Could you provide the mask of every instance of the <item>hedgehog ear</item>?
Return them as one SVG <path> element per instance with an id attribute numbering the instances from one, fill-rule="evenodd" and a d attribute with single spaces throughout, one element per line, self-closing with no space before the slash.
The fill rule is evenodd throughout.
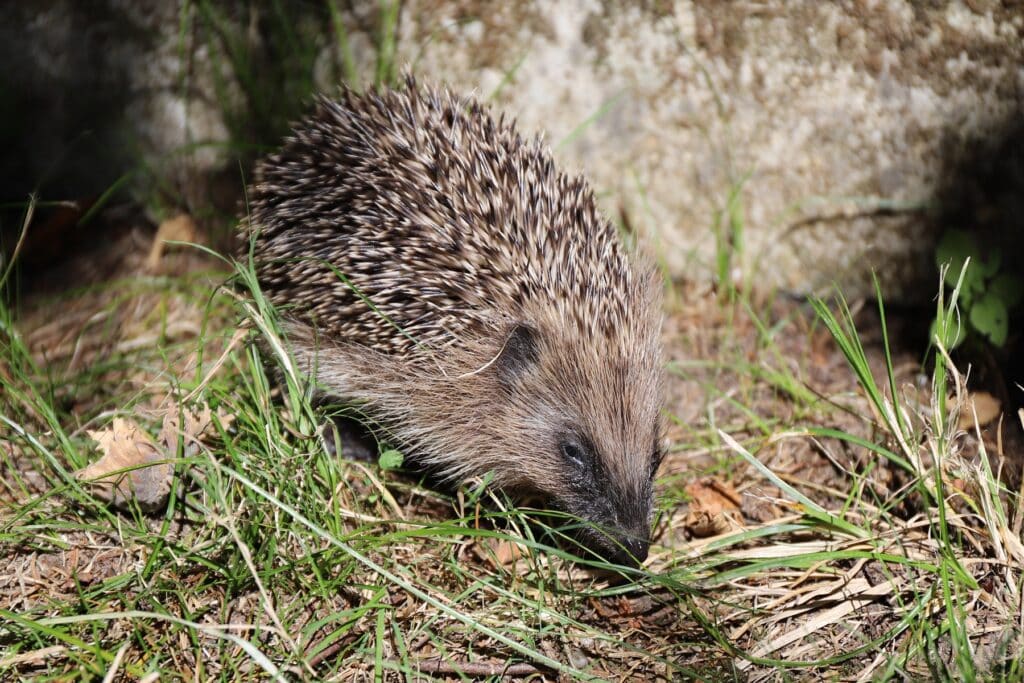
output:
<path id="1" fill-rule="evenodd" d="M 536 331 L 530 326 L 520 323 L 515 325 L 508 335 L 495 363 L 499 377 L 504 383 L 510 383 L 535 364 L 539 356 L 536 335 Z"/>

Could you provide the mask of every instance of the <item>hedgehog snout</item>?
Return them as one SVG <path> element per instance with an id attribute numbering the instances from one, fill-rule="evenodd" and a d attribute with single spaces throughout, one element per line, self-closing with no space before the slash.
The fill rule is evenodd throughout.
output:
<path id="1" fill-rule="evenodd" d="M 650 543 L 650 502 L 648 497 L 646 505 L 642 500 L 636 500 L 627 505 L 627 518 L 626 523 L 613 529 L 611 534 L 609 559 L 619 564 L 630 566 L 637 566 L 645 561 L 648 555 Z"/>
<path id="2" fill-rule="evenodd" d="M 620 541 L 620 545 L 610 559 L 616 563 L 626 566 L 637 566 L 645 561 L 648 555 L 650 543 L 648 538 L 624 537 Z"/>
<path id="3" fill-rule="evenodd" d="M 576 535 L 577 540 L 584 548 L 606 560 L 619 564 L 636 567 L 647 559 L 650 543 L 650 523 L 652 500 L 648 489 L 631 494 L 625 494 L 614 487 L 591 486 L 585 495 L 576 495 L 558 506 L 580 519 Z"/>
<path id="4" fill-rule="evenodd" d="M 648 555 L 650 544 L 650 532 L 646 524 L 632 524 L 627 527 L 612 526 L 600 519 L 587 519 L 588 524 L 581 529 L 577 539 L 589 550 L 607 561 L 630 567 L 637 567 L 645 561 Z"/>

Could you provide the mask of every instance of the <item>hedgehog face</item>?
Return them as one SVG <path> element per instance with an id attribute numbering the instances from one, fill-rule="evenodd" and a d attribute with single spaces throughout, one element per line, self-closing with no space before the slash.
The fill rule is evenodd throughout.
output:
<path id="1" fill-rule="evenodd" d="M 622 564 L 635 565 L 647 558 L 653 503 L 653 477 L 661 461 L 660 432 L 661 383 L 660 358 L 655 344 L 639 345 L 626 354 L 601 339 L 580 343 L 578 336 L 566 336 L 563 327 L 519 326 L 507 337 L 497 369 L 517 430 L 515 450 L 526 454 L 523 466 L 515 473 L 517 485 L 545 494 L 553 506 L 585 522 L 575 534 L 580 542 L 603 557 Z"/>
<path id="2" fill-rule="evenodd" d="M 570 427 L 557 440 L 557 455 L 566 469 L 562 484 L 552 500 L 558 507 L 578 517 L 585 522 L 576 535 L 587 547 L 610 560 L 621 564 L 634 566 L 644 561 L 648 553 L 651 517 L 653 506 L 652 478 L 660 459 L 660 450 L 644 451 L 633 456 L 607 456 L 577 428 Z M 611 461 L 624 458 L 645 469 L 623 480 L 608 466 Z"/>

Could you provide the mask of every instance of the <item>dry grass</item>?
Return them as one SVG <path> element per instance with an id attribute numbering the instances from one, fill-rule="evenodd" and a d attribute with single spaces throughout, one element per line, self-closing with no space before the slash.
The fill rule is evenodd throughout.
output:
<path id="1" fill-rule="evenodd" d="M 527 511 L 471 485 L 453 493 L 435 491 L 407 475 L 329 456 L 318 431 L 321 418 L 300 378 L 268 379 L 255 336 L 277 332 L 261 301 L 245 309 L 221 262 L 196 250 L 168 253 L 156 274 L 146 269 L 146 244 L 127 254 L 116 283 L 24 304 L 16 321 L 5 314 L 0 359 L 0 546 L 8 561 L 0 570 L 0 670 L 4 677 L 52 679 L 111 677 L 248 680 L 272 677 L 314 680 L 507 678 L 637 680 L 743 680 L 1020 677 L 1021 561 L 1019 495 L 999 485 L 1000 425 L 958 432 L 957 412 L 970 403 L 961 376 L 923 375 L 915 359 L 892 357 L 878 328 L 863 336 L 865 365 L 858 374 L 815 313 L 797 304 L 741 297 L 722 304 L 710 290 L 679 283 L 665 334 L 670 360 L 671 452 L 659 476 L 660 512 L 651 559 L 639 573 L 579 563 L 549 544 Z M 86 433 L 125 417 L 156 436 L 165 414 L 210 407 L 212 429 L 170 454 L 176 473 L 170 500 L 155 514 L 105 505 L 72 474 L 98 455 Z"/>

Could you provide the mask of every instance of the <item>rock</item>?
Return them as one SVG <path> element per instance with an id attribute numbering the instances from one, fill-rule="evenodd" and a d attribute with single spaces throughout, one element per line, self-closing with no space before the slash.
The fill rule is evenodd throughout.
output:
<path id="1" fill-rule="evenodd" d="M 575 0 L 563 2 L 483 3 L 476 0 L 407 0 L 401 4 L 393 62 L 411 65 L 417 75 L 486 97 L 518 117 L 524 131 L 544 130 L 562 162 L 590 176 L 610 217 L 621 218 L 651 239 L 663 264 L 675 277 L 714 278 L 717 249 L 734 250 L 727 276 L 794 293 L 820 292 L 837 280 L 849 295 L 870 294 L 870 270 L 879 270 L 887 295 L 909 301 L 929 300 L 937 286 L 933 257 L 935 240 L 950 220 L 999 202 L 972 199 L 977 149 L 1002 159 L 1024 109 L 1024 2 L 979 0 L 925 3 L 908 0 L 718 2 L 710 0 L 628 3 Z M 17 153 L 5 159 L 3 198 L 22 198 L 55 165 L 62 171 L 47 198 L 88 195 L 140 162 L 175 184 L 184 204 L 201 203 L 216 174 L 241 195 L 236 146 L 274 145 L 284 116 L 305 106 L 304 93 L 313 88 L 332 91 L 347 58 L 365 84 L 381 71 L 379 3 L 339 3 L 342 37 L 325 6 L 289 4 L 284 19 L 258 2 L 211 3 L 220 13 L 212 16 L 195 3 L 99 0 L 85 8 L 70 0 L 6 4 L 0 12 L 9 104 L 4 126 Z M 249 58 L 250 74 L 232 74 L 225 36 Z M 255 98 L 243 86 L 254 74 L 264 79 Z"/>

